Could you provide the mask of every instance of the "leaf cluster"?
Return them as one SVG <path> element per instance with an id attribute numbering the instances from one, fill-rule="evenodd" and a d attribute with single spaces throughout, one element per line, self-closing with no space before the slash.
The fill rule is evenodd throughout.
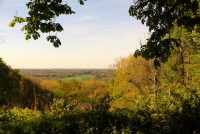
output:
<path id="1" fill-rule="evenodd" d="M 160 66 L 161 61 L 162 62 L 166 62 L 171 53 L 170 51 L 174 49 L 173 45 L 180 46 L 180 40 L 176 39 L 165 36 L 170 33 L 170 31 L 174 26 L 177 22 L 178 26 L 183 26 L 188 30 L 192 30 L 196 27 L 197 27 L 196 31 L 199 31 L 200 22 L 199 9 L 199 0 L 164 0 L 166 1 L 160 0 L 138 0 L 130 7 L 129 12 L 130 16 L 136 17 L 137 19 L 141 21 L 142 24 L 146 24 L 147 27 L 149 27 L 149 31 L 152 32 L 152 33 L 146 44 L 141 46 L 141 49 L 136 51 L 135 56 L 141 55 L 146 59 L 154 59 L 155 61 L 155 66 Z"/>
<path id="2" fill-rule="evenodd" d="M 73 14 L 75 13 L 68 4 L 64 4 L 62 0 L 31 0 L 26 4 L 28 11 L 28 16 L 23 18 L 24 17 L 21 17 L 15 16 L 13 20 L 11 21 L 9 25 L 10 27 L 14 27 L 17 23 L 25 23 L 21 30 L 24 32 L 26 41 L 27 40 L 32 38 L 35 40 L 39 38 L 41 33 L 47 33 L 54 32 L 54 33 L 60 32 L 64 30 L 62 26 L 58 23 L 56 23 L 55 19 L 61 15 L 68 15 Z M 60 40 L 57 36 L 56 33 L 55 35 L 51 35 L 49 34 L 46 39 L 56 47 L 58 47 L 61 45 L 61 41 Z M 78 2 L 83 5 L 84 4 L 84 0 L 79 0 Z"/>

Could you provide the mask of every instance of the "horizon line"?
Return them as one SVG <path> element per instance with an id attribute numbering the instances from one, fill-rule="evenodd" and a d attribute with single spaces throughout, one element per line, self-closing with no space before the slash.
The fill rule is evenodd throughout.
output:
<path id="1" fill-rule="evenodd" d="M 25 70 L 113 70 L 116 68 L 16 68 L 14 69 Z"/>

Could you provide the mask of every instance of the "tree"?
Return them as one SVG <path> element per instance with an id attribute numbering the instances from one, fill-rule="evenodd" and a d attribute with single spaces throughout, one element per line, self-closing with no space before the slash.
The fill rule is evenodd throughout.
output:
<path id="1" fill-rule="evenodd" d="M 143 99 L 149 97 L 149 95 L 154 95 L 156 99 L 158 95 L 158 89 L 160 85 L 160 70 L 156 70 L 153 65 L 153 61 L 151 60 L 147 61 L 145 60 L 141 57 L 135 58 L 133 54 L 129 56 L 124 58 L 122 58 L 117 62 L 115 66 L 116 68 L 115 73 L 113 78 L 110 82 L 109 89 L 111 95 L 114 99 L 113 103 L 113 107 L 127 108 L 130 107 L 136 107 L 140 99 Z"/>
<path id="2" fill-rule="evenodd" d="M 19 96 L 19 91 L 18 93 L 19 86 L 20 88 L 19 82 L 21 78 L 21 77 L 16 70 L 13 70 L 2 61 L 0 57 L 0 105 L 5 104 L 7 104 L 9 106 L 15 105 L 13 103 L 17 102 L 18 100 L 17 96 Z"/>
<path id="3" fill-rule="evenodd" d="M 15 16 L 13 20 L 11 21 L 9 25 L 10 27 L 14 27 L 17 23 L 25 23 L 21 30 L 24 32 L 26 41 L 27 40 L 32 38 L 35 40 L 39 38 L 40 38 L 40 33 L 49 33 L 49 34 L 46 39 L 54 45 L 54 47 L 59 47 L 61 44 L 61 42 L 57 36 L 56 33 L 64 30 L 62 26 L 58 23 L 56 23 L 55 19 L 61 15 L 63 14 L 66 15 L 74 14 L 75 13 L 68 4 L 65 4 L 61 1 L 63 0 L 31 0 L 26 4 L 28 11 L 28 16 L 23 18 L 24 17 L 21 17 Z M 82 5 L 83 5 L 85 0 L 78 0 L 78 2 Z M 51 33 L 51 32 L 55 33 L 53 36 Z"/>
<path id="4" fill-rule="evenodd" d="M 190 31 L 188 31 L 183 27 L 179 27 L 176 25 L 172 28 L 171 33 L 171 37 L 175 38 L 180 40 L 180 47 L 175 49 L 172 53 L 175 55 L 170 58 L 176 58 L 176 62 L 173 63 L 173 69 L 177 71 L 175 72 L 178 72 L 182 82 L 181 83 L 186 86 L 188 86 L 195 82 L 199 80 L 194 77 L 198 77 L 198 73 L 196 73 L 199 68 L 199 62 L 198 58 L 200 53 L 200 38 L 199 40 L 200 34 L 194 30 Z M 195 60 L 196 58 L 196 62 Z"/>
<path id="5" fill-rule="evenodd" d="M 145 0 L 138 0 L 130 7 L 129 12 L 130 15 L 137 18 L 139 20 L 141 20 L 142 24 L 147 24 L 145 25 L 149 27 L 149 31 L 153 33 L 152 34 L 151 37 L 147 40 L 147 44 L 141 46 L 141 49 L 136 51 L 135 55 L 141 55 L 146 59 L 154 59 L 154 64 L 159 67 L 161 62 L 166 62 L 171 54 L 171 50 L 175 49 L 174 48 L 174 44 L 177 46 L 181 46 L 181 45 L 180 41 L 174 38 L 170 37 L 170 36 L 166 38 L 166 35 L 170 33 L 170 30 L 175 26 L 173 25 L 178 24 L 178 26 L 182 26 L 186 28 L 188 30 L 193 30 L 195 29 L 199 34 L 200 30 L 200 19 L 199 8 L 200 10 L 199 4 L 200 0 Z"/>

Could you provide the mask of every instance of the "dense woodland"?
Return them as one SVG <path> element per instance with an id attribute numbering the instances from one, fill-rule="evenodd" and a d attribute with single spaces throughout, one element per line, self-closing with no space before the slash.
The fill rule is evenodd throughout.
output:
<path id="1" fill-rule="evenodd" d="M 77 133 L 96 134 L 165 134 L 200 134 L 200 63 L 199 4 L 199 0 L 184 0 L 180 1 L 172 0 L 167 0 L 164 2 L 161 0 L 138 0 L 129 10 L 131 16 L 134 16 L 148 26 L 152 33 L 150 37 L 144 45 L 135 54 L 131 54 L 127 57 L 123 57 L 116 62 L 113 70 L 70 70 L 66 71 L 50 70 L 46 71 L 38 70 L 17 70 L 10 68 L 1 58 L 0 63 L 0 133 L 17 134 L 36 134 L 40 133 L 47 134 L 73 134 Z M 35 16 L 41 17 L 43 14 L 35 14 L 35 8 L 43 11 L 40 4 L 31 0 L 27 5 L 30 17 L 25 19 L 16 17 L 11 24 L 26 22 L 25 28 L 27 39 L 32 37 L 36 40 L 39 36 L 36 31 L 41 28 L 43 33 L 52 31 L 51 27 L 47 30 L 43 27 L 32 27 L 40 25 L 41 21 L 37 20 L 33 21 Z M 58 17 L 61 14 L 69 14 L 73 13 L 70 7 L 59 5 L 62 10 L 57 10 L 52 7 Z M 62 45 L 56 37 L 48 38 L 55 46 Z M 47 19 L 52 18 L 51 12 Z M 79 1 L 82 5 L 85 1 Z M 55 30 L 59 31 L 60 26 Z M 53 23 L 48 26 L 54 25 Z"/>

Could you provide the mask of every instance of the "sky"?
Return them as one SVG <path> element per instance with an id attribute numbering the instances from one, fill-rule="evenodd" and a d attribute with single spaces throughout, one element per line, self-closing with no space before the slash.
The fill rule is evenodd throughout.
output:
<path id="1" fill-rule="evenodd" d="M 147 28 L 134 18 L 129 16 L 128 10 L 133 1 L 131 0 L 87 0 L 84 6 L 79 5 L 76 0 L 68 0 L 67 2 L 77 14 L 72 15 L 62 16 L 55 20 L 63 25 L 64 31 L 57 34 L 63 44 L 58 48 L 54 48 L 53 45 L 47 42 L 45 34 L 38 40 L 30 40 L 26 41 L 21 30 L 22 25 L 17 25 L 13 28 L 8 27 L 9 23 L 12 19 L 14 15 L 22 16 L 26 16 L 27 10 L 25 5 L 28 0 L 2 0 L 0 8 L 0 56 L 7 64 L 13 68 L 89 68 L 110 68 L 121 57 L 125 57 L 132 53 L 138 48 L 140 47 L 140 42 L 145 40 L 148 36 L 148 32 Z"/>

